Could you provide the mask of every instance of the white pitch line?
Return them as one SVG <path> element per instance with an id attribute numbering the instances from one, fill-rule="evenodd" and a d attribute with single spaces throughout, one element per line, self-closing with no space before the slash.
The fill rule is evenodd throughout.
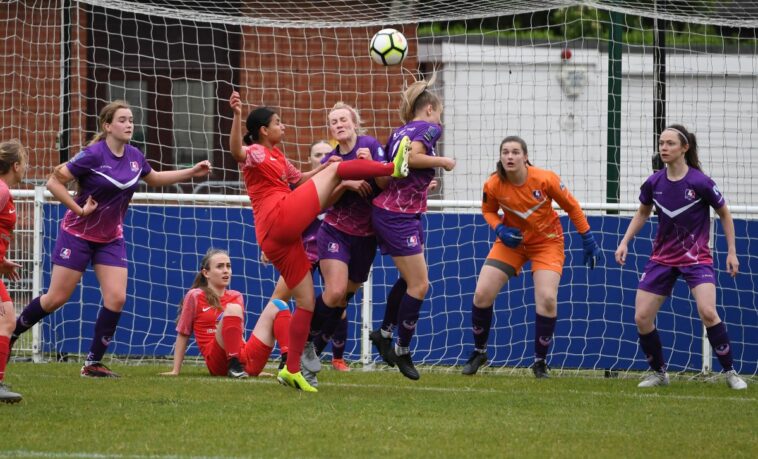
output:
<path id="1" fill-rule="evenodd" d="M 242 457 L 234 456 L 197 456 L 175 455 L 164 455 L 158 454 L 148 455 L 126 454 L 91 453 L 79 452 L 75 453 L 21 450 L 0 450 L 0 457 L 23 457 L 46 458 L 79 458 L 102 459 L 198 459 L 242 459 Z"/>

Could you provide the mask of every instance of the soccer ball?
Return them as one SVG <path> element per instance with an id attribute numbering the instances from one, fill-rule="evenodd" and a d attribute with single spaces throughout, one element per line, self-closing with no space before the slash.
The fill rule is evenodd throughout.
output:
<path id="1" fill-rule="evenodd" d="M 407 54 L 408 46 L 407 40 L 402 33 L 394 29 L 389 28 L 381 30 L 374 35 L 371 41 L 369 51 L 371 57 L 376 63 L 387 66 L 400 64 L 405 58 Z"/>

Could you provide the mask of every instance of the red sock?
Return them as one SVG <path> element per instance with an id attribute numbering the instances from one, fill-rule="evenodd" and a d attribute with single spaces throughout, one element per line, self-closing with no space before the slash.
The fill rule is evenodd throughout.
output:
<path id="1" fill-rule="evenodd" d="M 242 318 L 234 316 L 224 316 L 222 323 L 222 335 L 224 343 L 224 347 L 228 358 L 235 357 L 239 357 L 239 355 L 243 340 L 242 335 Z"/>
<path id="2" fill-rule="evenodd" d="M 353 161 L 345 161 L 338 163 L 337 172 L 338 177 L 344 180 L 362 180 L 375 177 L 390 176 L 394 171 L 394 163 L 382 163 L 371 160 L 355 160 Z"/>
<path id="3" fill-rule="evenodd" d="M 293 374 L 300 371 L 300 360 L 310 329 L 310 322 L 314 312 L 299 308 L 297 306 L 290 322 L 289 336 L 290 340 L 287 362 L 287 369 Z"/>
<path id="4" fill-rule="evenodd" d="M 6 366 L 10 351 L 9 348 L 9 337 L 5 336 L 0 336 L 0 381 L 3 381 L 4 377 L 5 371 Z"/>
<path id="5" fill-rule="evenodd" d="M 290 332 L 290 324 L 292 316 L 289 310 L 281 310 L 276 314 L 273 324 L 273 330 L 274 336 L 279 345 L 280 351 L 283 354 L 289 352 Z"/>

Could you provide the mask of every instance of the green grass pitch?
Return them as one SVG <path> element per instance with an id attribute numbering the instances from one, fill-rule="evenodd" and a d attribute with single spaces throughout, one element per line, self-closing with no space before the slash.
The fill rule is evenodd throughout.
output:
<path id="1" fill-rule="evenodd" d="M 337 373 L 326 365 L 320 376 L 319 394 L 304 394 L 278 385 L 272 376 L 238 380 L 208 377 L 205 368 L 188 364 L 179 378 L 158 376 L 170 365 L 111 365 L 123 378 L 107 380 L 81 379 L 78 364 L 10 363 L 6 379 L 25 399 L 16 405 L 0 405 L 0 457 L 98 458 L 153 457 L 268 457 L 329 458 L 384 457 L 389 458 L 544 457 L 758 457 L 758 398 L 755 377 L 746 391 L 731 391 L 720 379 L 716 385 L 686 378 L 674 378 L 670 387 L 644 390 L 636 388 L 636 377 L 607 379 L 563 373 L 548 380 L 536 380 L 525 373 L 496 374 L 490 372 L 467 378 L 453 371 L 423 372 L 419 382 L 408 381 L 396 371 L 384 371 Z"/>

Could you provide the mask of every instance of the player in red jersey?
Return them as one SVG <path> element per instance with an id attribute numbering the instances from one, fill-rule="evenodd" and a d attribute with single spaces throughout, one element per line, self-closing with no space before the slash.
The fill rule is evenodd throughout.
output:
<path id="1" fill-rule="evenodd" d="M 286 367 L 279 372 L 278 379 L 284 385 L 310 392 L 318 392 L 304 378 L 300 371 L 300 359 L 308 335 L 315 302 L 314 286 L 310 274 L 311 264 L 306 255 L 301 238 L 303 232 L 327 204 L 332 193 L 342 180 L 359 180 L 384 176 L 405 177 L 409 173 L 406 154 L 398 154 L 394 163 L 381 163 L 373 161 L 331 161 L 314 170 L 304 174 L 294 167 L 276 146 L 281 142 L 285 129 L 278 114 L 269 107 L 259 107 L 252 111 L 246 119 L 247 134 L 242 135 L 242 104 L 239 94 L 235 90 L 229 100 L 234 114 L 230 136 L 230 152 L 240 164 L 255 218 L 256 238 L 263 252 L 279 271 L 295 299 L 297 306 L 290 325 L 290 347 Z M 289 185 L 297 186 L 293 191 Z"/>
<path id="2" fill-rule="evenodd" d="M 201 268 L 181 305 L 176 329 L 177 333 L 173 369 L 161 375 L 174 376 L 179 375 L 190 338 L 193 333 L 211 375 L 218 376 L 228 375 L 233 378 L 242 378 L 259 375 L 269 358 L 276 340 L 279 344 L 282 354 L 287 354 L 289 338 L 289 327 L 291 316 L 288 306 L 282 300 L 271 300 L 263 310 L 249 339 L 244 344 L 244 301 L 240 292 L 228 288 L 231 278 L 231 262 L 227 253 L 219 249 L 210 249 L 201 261 Z"/>
<path id="3" fill-rule="evenodd" d="M 12 238 L 17 218 L 16 209 L 9 188 L 18 184 L 23 178 L 27 165 L 27 154 L 22 144 L 16 140 L 12 140 L 0 143 L 0 273 L 12 280 L 17 280 L 19 276 L 16 270 L 20 265 L 11 261 L 6 258 L 7 251 Z M 4 382 L 5 370 L 10 355 L 10 337 L 15 327 L 15 318 L 13 302 L 2 280 L 0 280 L 0 402 L 15 403 L 22 399 L 22 395 L 11 391 Z"/>

